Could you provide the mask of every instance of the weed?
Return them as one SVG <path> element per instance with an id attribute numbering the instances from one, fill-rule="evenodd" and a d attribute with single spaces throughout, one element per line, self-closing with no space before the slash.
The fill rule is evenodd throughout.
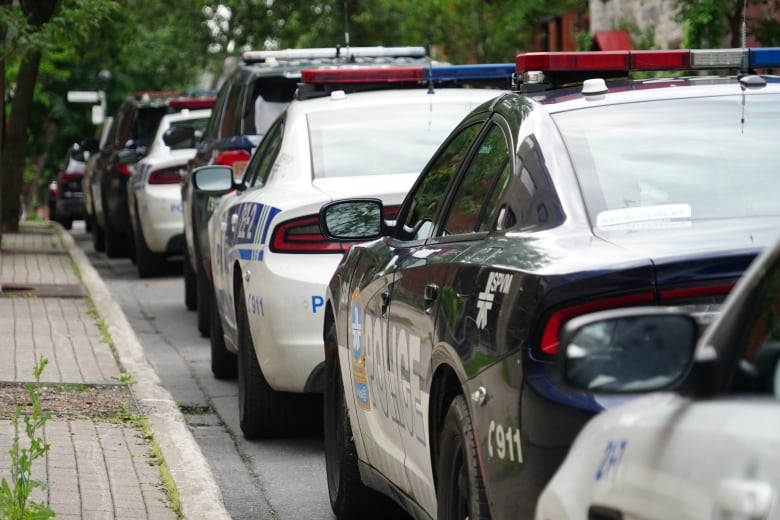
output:
<path id="1" fill-rule="evenodd" d="M 130 385 L 137 383 L 137 381 L 133 375 L 128 372 L 121 372 L 119 376 L 112 376 L 112 380 L 113 379 L 125 384 Z"/>
<path id="2" fill-rule="evenodd" d="M 11 462 L 11 484 L 4 477 L 0 483 L 0 517 L 9 520 L 44 520 L 55 517 L 55 513 L 44 504 L 30 500 L 30 495 L 35 488 L 48 489 L 48 483 L 33 478 L 31 473 L 33 462 L 46 454 L 50 446 L 38 433 L 51 417 L 51 412 L 43 412 L 40 402 L 40 377 L 48 362 L 47 358 L 43 357 L 37 361 L 33 371 L 36 384 L 27 385 L 26 389 L 32 405 L 32 412 L 28 415 L 22 415 L 21 407 L 17 407 L 11 419 L 14 429 L 14 436 L 12 447 L 9 451 Z M 28 443 L 27 447 L 21 447 L 19 432 L 20 419 L 22 419 Z"/>

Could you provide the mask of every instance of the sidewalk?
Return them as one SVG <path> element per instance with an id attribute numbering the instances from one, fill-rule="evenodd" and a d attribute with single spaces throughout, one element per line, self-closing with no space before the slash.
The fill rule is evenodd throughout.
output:
<path id="1" fill-rule="evenodd" d="M 156 445 L 178 493 L 181 517 L 188 519 L 229 519 L 210 468 L 173 400 L 145 359 L 144 352 L 118 304 L 112 298 L 105 284 L 66 230 L 54 231 L 49 224 L 22 222 L 19 233 L 3 233 L 0 249 L 0 335 L 0 386 L 7 397 L 15 382 L 34 382 L 33 367 L 41 356 L 49 361 L 41 376 L 44 409 L 54 414 L 40 433 L 51 446 L 47 454 L 33 465 L 33 477 L 48 483 L 48 491 L 36 490 L 31 499 L 47 504 L 63 520 L 90 519 L 178 519 L 152 451 Z M 10 450 L 15 435 L 7 413 L 0 416 L 0 478 L 10 479 Z M 147 419 L 153 438 L 147 440 L 139 423 L 122 419 L 134 413 Z M 124 405 L 110 414 L 100 413 L 98 402 L 112 403 L 115 398 Z M 27 438 L 21 430 L 20 443 Z"/>

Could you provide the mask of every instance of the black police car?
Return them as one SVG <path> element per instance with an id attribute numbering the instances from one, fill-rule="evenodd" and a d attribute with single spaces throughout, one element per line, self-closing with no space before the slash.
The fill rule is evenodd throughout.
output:
<path id="1" fill-rule="evenodd" d="M 288 49 L 244 52 L 240 65 L 230 74 L 221 87 L 209 122 L 194 157 L 181 181 L 184 230 L 186 245 L 184 250 L 185 304 L 188 309 L 197 311 L 197 327 L 203 337 L 210 335 L 210 298 L 212 282 L 208 230 L 208 222 L 219 196 L 196 191 L 191 183 L 192 172 L 199 167 L 212 164 L 233 167 L 235 180 L 240 181 L 250 157 L 268 128 L 276 117 L 293 98 L 301 78 L 301 70 L 345 66 L 421 64 L 427 62 L 424 47 L 356 47 L 345 47 Z"/>
<path id="2" fill-rule="evenodd" d="M 325 454 L 331 505 L 339 518 L 358 518 L 378 503 L 370 497 L 375 490 L 394 499 L 417 518 L 531 518 L 538 494 L 559 465 L 578 431 L 591 416 L 611 405 L 606 396 L 565 390 L 554 383 L 551 370 L 560 328 L 569 318 L 598 310 L 637 305 L 681 306 L 698 317 L 703 328 L 715 316 L 725 296 L 756 255 L 780 236 L 780 178 L 776 170 L 776 143 L 780 142 L 780 78 L 755 72 L 780 65 L 780 49 L 728 49 L 711 51 L 638 51 L 522 54 L 516 58 L 516 90 L 474 110 L 445 141 L 425 168 L 393 221 L 382 220 L 382 203 L 371 199 L 334 201 L 321 209 L 320 222 L 324 235 L 348 241 L 374 239 L 350 248 L 328 285 L 324 327 L 326 358 L 325 418 Z M 664 78 L 628 79 L 633 71 L 647 72 L 674 71 Z M 729 70 L 712 77 L 697 74 L 715 68 Z"/>

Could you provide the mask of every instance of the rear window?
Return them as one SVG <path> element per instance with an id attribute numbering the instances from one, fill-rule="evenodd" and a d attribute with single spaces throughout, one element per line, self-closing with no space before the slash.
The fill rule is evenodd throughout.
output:
<path id="1" fill-rule="evenodd" d="M 309 114 L 308 121 L 314 178 L 324 178 L 420 172 L 439 146 L 460 121 L 475 105 L 467 102 L 437 103 L 425 102 L 409 102 L 409 103 L 367 107 L 348 108 Z"/>
<path id="2" fill-rule="evenodd" d="M 757 94 L 664 100 L 598 107 L 562 113 L 553 116 L 566 144 L 583 189 L 586 206 L 594 224 L 605 227 L 654 220 L 692 220 L 775 215 L 780 214 L 780 177 L 777 170 L 777 145 L 780 141 L 780 96 L 776 94 Z"/>

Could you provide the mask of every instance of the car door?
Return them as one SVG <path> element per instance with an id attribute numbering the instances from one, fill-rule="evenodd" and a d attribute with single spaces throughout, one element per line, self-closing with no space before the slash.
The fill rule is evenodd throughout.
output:
<path id="1" fill-rule="evenodd" d="M 461 265 L 458 259 L 468 250 L 481 249 L 498 211 L 498 197 L 494 196 L 506 185 L 511 169 L 510 140 L 501 125 L 482 122 L 465 128 L 451 141 L 459 156 L 456 162 L 445 153 L 437 158 L 428 173 L 432 177 L 441 176 L 443 169 L 456 165 L 447 194 L 434 214 L 435 224 L 431 230 L 431 236 L 422 245 L 412 245 L 399 257 L 390 306 L 390 343 L 393 347 L 397 366 L 399 425 L 406 457 L 405 465 L 412 488 L 428 506 L 433 506 L 435 498 L 430 438 L 435 438 L 438 433 L 425 430 L 421 417 L 428 417 L 429 383 L 438 363 L 449 358 L 450 366 L 458 367 L 460 379 L 467 377 L 461 369 L 460 357 L 469 357 L 469 353 L 461 350 L 473 347 L 471 340 L 453 331 L 474 309 L 467 304 L 478 295 L 474 285 L 482 270 L 478 261 Z"/>
<path id="2" fill-rule="evenodd" d="M 256 190 L 262 188 L 270 175 L 275 161 L 281 147 L 284 130 L 284 117 L 280 117 L 270 129 L 256 151 L 245 171 L 242 181 L 247 190 L 235 196 L 219 214 L 214 216 L 217 220 L 215 227 L 222 237 L 215 245 L 213 253 L 215 257 L 212 265 L 220 272 L 214 273 L 216 292 L 220 313 L 223 317 L 223 327 L 228 341 L 237 338 L 237 323 L 234 302 L 233 265 L 238 261 L 246 261 L 258 256 L 258 237 L 268 229 L 262 224 L 271 220 L 261 221 L 262 205 L 253 201 Z"/>

